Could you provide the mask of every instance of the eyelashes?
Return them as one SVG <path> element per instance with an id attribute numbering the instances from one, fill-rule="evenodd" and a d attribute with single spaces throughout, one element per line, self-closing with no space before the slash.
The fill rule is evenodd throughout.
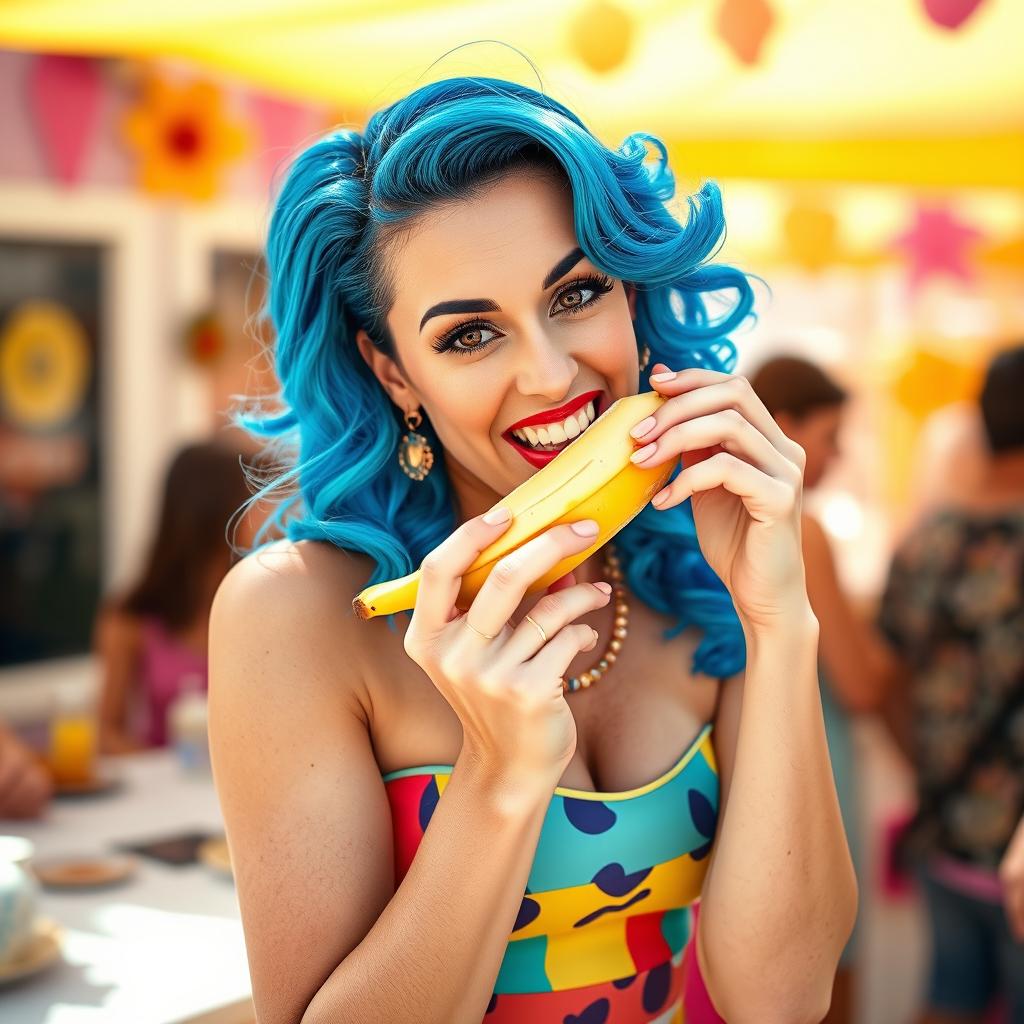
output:
<path id="1" fill-rule="evenodd" d="M 559 290 L 553 301 L 553 309 L 568 294 L 576 291 L 585 292 L 594 292 L 591 296 L 572 306 L 561 306 L 555 310 L 555 315 L 573 316 L 595 304 L 614 288 L 614 280 L 602 274 L 587 274 L 569 281 Z M 498 337 L 502 334 L 491 322 L 479 319 L 473 319 L 459 324 L 436 339 L 431 345 L 436 352 L 450 352 L 462 355 L 469 355 L 488 347 L 493 343 L 494 339 L 484 340 L 469 348 L 456 347 L 455 342 L 472 332 L 480 332 L 482 336 L 488 333 Z"/>

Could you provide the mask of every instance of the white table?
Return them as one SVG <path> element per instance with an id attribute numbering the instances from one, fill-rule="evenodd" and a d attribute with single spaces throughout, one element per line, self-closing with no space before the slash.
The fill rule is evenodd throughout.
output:
<path id="1" fill-rule="evenodd" d="M 202 865 L 171 866 L 141 857 L 134 877 L 114 888 L 76 892 L 42 891 L 41 913 L 64 927 L 64 960 L 34 977 L 0 988 L 0 1021 L 7 1024 L 238 1024 L 254 1021 L 247 962 L 235 890 L 230 878 Z M 36 857 L 113 852 L 115 842 L 144 840 L 186 830 L 222 831 L 222 822 L 211 777 L 186 775 L 169 752 L 152 752 L 107 760 L 103 765 L 123 778 L 123 787 L 113 795 L 56 799 L 45 818 L 34 823 L 0 821 L 0 833 L 26 836 L 36 844 Z"/>

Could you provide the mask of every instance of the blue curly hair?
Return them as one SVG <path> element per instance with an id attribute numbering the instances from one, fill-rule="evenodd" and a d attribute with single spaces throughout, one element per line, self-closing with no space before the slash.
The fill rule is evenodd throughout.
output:
<path id="1" fill-rule="evenodd" d="M 264 315 L 276 334 L 275 364 L 281 387 L 279 406 L 237 416 L 239 423 L 267 440 L 267 452 L 282 468 L 251 500 L 272 499 L 275 507 L 256 543 L 275 530 L 294 540 L 310 538 L 369 555 L 377 565 L 366 585 L 407 575 L 458 525 L 442 448 L 434 442 L 435 466 L 422 482 L 404 475 L 395 452 L 404 427 L 402 416 L 359 353 L 354 337 L 363 328 L 376 348 L 402 365 L 385 321 L 391 302 L 383 242 L 391 228 L 442 202 L 478 194 L 483 185 L 522 165 L 556 168 L 570 184 L 578 245 L 595 267 L 637 288 L 635 330 L 655 359 L 674 367 L 702 366 L 731 373 L 737 352 L 727 335 L 752 313 L 753 295 L 747 277 L 735 268 L 710 263 L 725 235 L 720 190 L 709 181 L 688 199 L 688 217 L 683 225 L 665 207 L 676 191 L 663 142 L 648 133 L 632 133 L 616 151 L 603 145 L 569 109 L 534 89 L 502 80 L 472 77 L 427 84 L 370 117 L 365 132 L 336 129 L 306 148 L 291 165 L 272 212 L 265 253 L 269 281 Z M 700 552 L 689 501 L 662 513 L 649 506 L 615 537 L 631 591 L 653 608 L 677 618 L 666 640 L 692 625 L 703 631 L 691 669 L 722 678 L 743 668 L 744 637 L 729 594 Z M 708 314 L 704 296 L 725 290 L 736 299 L 717 319 Z M 436 440 L 426 415 L 419 429 Z"/>

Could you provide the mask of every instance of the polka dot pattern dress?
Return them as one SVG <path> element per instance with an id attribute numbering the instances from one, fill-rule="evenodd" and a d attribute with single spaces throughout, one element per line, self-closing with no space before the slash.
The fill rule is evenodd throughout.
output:
<path id="1" fill-rule="evenodd" d="M 699 987 L 699 979 L 686 977 L 697 969 L 691 945 L 691 908 L 701 892 L 718 816 L 719 780 L 708 723 L 669 771 L 644 787 L 622 793 L 595 793 L 557 787 L 547 811 L 523 900 L 508 943 L 483 1024 L 702 1024 L 707 1018 L 698 1011 L 687 1017 L 686 993 Z M 396 885 L 404 878 L 451 774 L 452 766 L 434 765 L 407 769 L 384 776 L 394 826 Z"/>

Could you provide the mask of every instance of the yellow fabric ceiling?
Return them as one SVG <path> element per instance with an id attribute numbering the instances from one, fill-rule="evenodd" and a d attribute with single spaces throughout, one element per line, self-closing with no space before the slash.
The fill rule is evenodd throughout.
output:
<path id="1" fill-rule="evenodd" d="M 635 129 L 651 130 L 678 144 L 690 138 L 706 149 L 720 140 L 784 140 L 798 147 L 828 139 L 862 140 L 861 160 L 873 155 L 883 164 L 885 139 L 932 140 L 922 159 L 946 158 L 977 139 L 977 159 L 990 165 L 973 183 L 1013 184 L 1024 180 L 1024 60 L 1020 59 L 1024 6 L 1019 0 L 985 0 L 958 32 L 940 29 L 926 17 L 921 0 L 770 0 L 776 16 L 756 66 L 742 65 L 714 30 L 720 0 L 432 0 L 189 0 L 144 4 L 130 0 L 0 0 L 0 46 L 42 51 L 186 59 L 286 96 L 327 103 L 356 120 L 422 81 L 464 73 L 493 74 L 537 85 L 536 75 L 523 57 L 496 42 L 480 42 L 443 55 L 473 40 L 500 40 L 523 51 L 538 67 L 545 90 L 570 104 L 609 141 Z M 632 44 L 625 62 L 605 75 L 590 71 L 576 54 L 581 32 L 601 29 L 601 5 L 611 3 L 630 19 Z M 1020 159 L 1021 169 L 994 168 L 1007 159 Z M 963 153 L 959 162 L 970 170 L 970 157 Z"/>

